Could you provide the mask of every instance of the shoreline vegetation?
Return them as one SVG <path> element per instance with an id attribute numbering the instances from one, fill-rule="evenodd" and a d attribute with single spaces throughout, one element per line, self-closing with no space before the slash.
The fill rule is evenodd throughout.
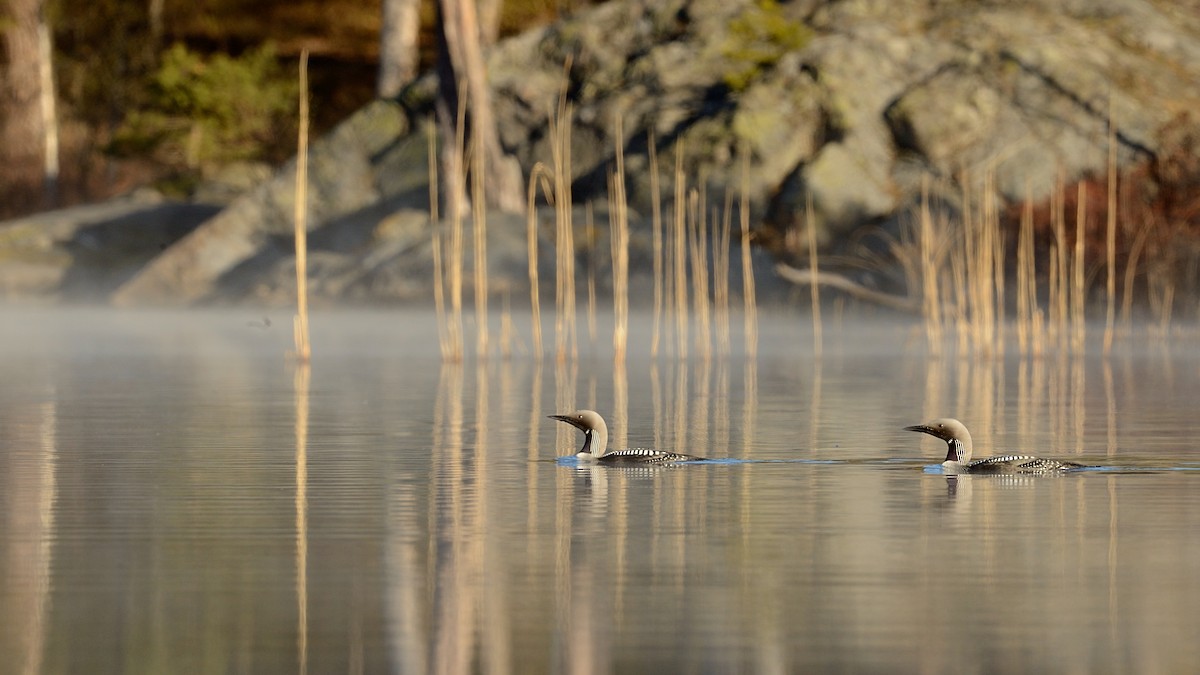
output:
<path id="1" fill-rule="evenodd" d="M 1079 356 L 1088 351 L 1088 329 L 1103 317 L 1101 350 L 1107 356 L 1117 340 L 1132 337 L 1134 279 L 1145 277 L 1154 334 L 1165 338 L 1170 332 L 1176 289 L 1166 268 L 1146 264 L 1138 254 L 1153 234 L 1120 223 L 1121 202 L 1115 149 L 1108 151 L 1102 257 L 1090 251 L 1088 237 L 1096 227 L 1089 206 L 1096 197 L 1087 180 L 1069 188 L 1060 177 L 1048 201 L 1049 227 L 1038 225 L 1032 198 L 1021 203 L 1015 229 L 996 195 L 994 174 L 988 170 L 977 183 L 965 172 L 955 178 L 961 192 L 959 213 L 931 199 L 931 179 L 923 178 L 918 208 L 889 250 L 904 272 L 909 295 L 889 297 L 821 269 L 811 195 L 806 199 L 803 222 L 793 239 L 803 239 L 808 270 L 778 265 L 779 275 L 810 290 L 813 356 L 819 359 L 823 350 L 822 286 L 919 315 L 928 354 L 1001 358 L 1011 343 L 1023 358 L 1053 354 Z M 747 181 L 749 158 L 743 154 L 741 190 L 710 199 L 704 181 L 684 170 L 684 140 L 673 143 L 674 167 L 666 189 L 659 177 L 655 138 L 647 137 L 652 195 L 653 289 L 651 356 L 682 360 L 732 356 L 730 334 L 735 302 L 730 286 L 730 255 L 736 231 L 742 267 L 741 312 L 744 334 L 741 356 L 752 360 L 757 354 L 757 306 L 751 245 L 754 237 Z M 555 288 L 553 359 L 559 363 L 577 360 L 576 258 L 588 260 L 587 323 L 595 343 L 596 313 L 594 251 L 597 239 L 588 202 L 585 243 L 577 244 L 578 227 L 571 201 L 571 106 L 563 95 L 550 128 L 552 163 L 535 165 L 529 175 L 526 211 L 532 357 L 543 358 L 538 270 L 537 190 L 554 210 Z M 482 182 L 473 170 L 485 161 L 474 138 L 468 145 L 459 137 L 455 149 L 469 174 L 456 182 L 473 187 L 471 196 L 449 195 L 449 234 L 434 232 L 435 302 L 444 361 L 463 362 L 462 280 L 467 263 L 461 221 L 474 222 L 471 268 L 475 274 L 476 320 L 476 360 L 488 360 L 496 351 L 487 340 L 486 221 Z M 623 364 L 628 349 L 629 281 L 629 230 L 624 149 L 618 140 L 607 180 L 611 266 L 614 363 Z M 1124 268 L 1117 266 L 1117 229 L 1127 235 L 1136 231 L 1133 251 L 1124 256 Z M 500 321 L 509 337 L 499 349 L 500 356 L 511 357 L 512 307 L 506 300 Z M 1098 277 L 1104 279 L 1103 303 L 1090 299 Z M 437 185 L 436 170 L 431 170 L 430 185 Z M 437 154 L 431 138 L 430 156 Z"/>

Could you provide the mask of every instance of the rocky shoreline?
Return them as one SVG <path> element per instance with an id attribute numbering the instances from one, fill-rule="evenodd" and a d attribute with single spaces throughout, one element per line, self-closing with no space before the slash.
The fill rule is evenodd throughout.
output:
<path id="1" fill-rule="evenodd" d="M 773 272 L 777 261 L 803 267 L 807 238 L 795 236 L 811 194 L 820 253 L 833 261 L 869 257 L 873 266 L 850 264 L 858 283 L 895 295 L 908 293 L 896 263 L 886 261 L 886 244 L 864 245 L 864 232 L 877 233 L 884 242 L 901 238 L 927 183 L 933 200 L 951 219 L 964 211 L 963 196 L 988 191 L 1009 211 L 1028 199 L 1042 205 L 1057 187 L 1106 175 L 1110 118 L 1114 121 L 1115 158 L 1124 175 L 1163 184 L 1162 160 L 1179 152 L 1175 130 L 1199 128 L 1190 115 L 1200 101 L 1200 13 L 1181 5 L 1154 1 L 969 3 L 803 1 L 775 4 L 702 0 L 661 3 L 618 0 L 503 42 L 488 57 L 501 141 L 528 171 L 550 158 L 548 130 L 565 79 L 571 106 L 574 203 L 592 205 L 592 229 L 581 205 L 574 220 L 578 259 L 592 266 L 602 293 L 608 286 L 607 177 L 612 168 L 620 117 L 631 212 L 631 268 L 636 289 L 649 280 L 651 202 L 647 139 L 655 138 L 667 206 L 678 142 L 689 185 L 700 186 L 718 212 L 727 193 L 740 193 L 743 152 L 749 156 L 748 187 L 755 233 L 756 272 L 768 300 L 789 301 L 791 285 Z M 289 165 L 227 204 L 169 201 L 147 192 L 109 202 L 0 223 L 0 294 L 9 299 L 106 302 L 120 305 L 283 304 L 295 297 L 290 225 L 294 169 Z M 429 77 L 414 83 L 398 100 L 372 102 L 313 145 L 310 160 L 310 269 L 314 304 L 414 304 L 432 300 L 432 236 L 443 224 L 429 221 L 426 135 L 434 87 Z M 496 296 L 528 297 L 524 217 L 488 214 L 489 285 Z M 542 279 L 553 279 L 553 213 L 548 207 L 539 214 Z M 1118 235 L 1125 256 L 1147 223 L 1129 220 Z"/>

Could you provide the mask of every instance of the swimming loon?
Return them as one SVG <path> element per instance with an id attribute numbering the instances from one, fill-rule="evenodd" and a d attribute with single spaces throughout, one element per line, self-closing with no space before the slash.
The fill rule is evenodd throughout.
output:
<path id="1" fill-rule="evenodd" d="M 591 410 L 579 410 L 565 415 L 550 415 L 549 418 L 569 424 L 581 430 L 584 434 L 584 444 L 575 457 L 583 461 L 605 464 L 643 465 L 650 464 L 666 464 L 679 462 L 703 460 L 705 458 L 681 454 L 641 448 L 607 451 L 607 426 L 600 414 Z"/>
<path id="2" fill-rule="evenodd" d="M 950 418 L 941 418 L 924 424 L 905 427 L 904 430 L 926 433 L 947 442 L 948 450 L 947 454 L 942 466 L 947 473 L 969 473 L 976 474 L 1051 473 L 1083 468 L 1082 464 L 1023 455 L 1011 455 L 992 457 L 972 461 L 972 441 L 969 431 L 960 421 Z"/>

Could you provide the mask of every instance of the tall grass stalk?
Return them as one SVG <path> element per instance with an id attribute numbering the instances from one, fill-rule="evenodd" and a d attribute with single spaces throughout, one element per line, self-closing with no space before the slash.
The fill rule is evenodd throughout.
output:
<path id="1" fill-rule="evenodd" d="M 749 177 L 749 152 L 743 147 L 740 195 L 741 255 L 742 259 L 745 355 L 753 360 L 757 356 L 758 338 L 758 327 L 755 284 L 750 246 Z"/>
<path id="2" fill-rule="evenodd" d="M 1065 352 L 1069 339 L 1069 332 L 1068 328 L 1070 288 L 1069 277 L 1069 256 L 1066 238 L 1065 189 L 1061 173 L 1056 180 L 1056 185 L 1051 201 L 1051 215 L 1055 238 L 1055 251 L 1057 255 L 1052 258 L 1052 268 L 1051 283 L 1054 289 L 1052 294 L 1053 300 L 1054 331 L 1059 349 Z"/>
<path id="3" fill-rule="evenodd" d="M 929 205 L 929 179 L 927 175 L 922 179 L 920 212 L 919 217 L 920 265 L 922 284 L 922 303 L 927 339 L 930 351 L 934 355 L 940 355 L 943 344 L 943 311 L 939 294 L 940 283 L 939 262 L 935 249 L 940 238 L 936 232 Z"/>
<path id="4" fill-rule="evenodd" d="M 575 285 L 575 251 L 572 219 L 570 121 L 573 108 L 567 103 L 565 81 L 555 115 L 550 122 L 551 146 L 553 166 L 556 236 L 556 360 L 561 363 L 577 357 Z"/>
<path id="5" fill-rule="evenodd" d="M 616 167 L 610 183 L 610 221 L 611 233 L 610 237 L 613 283 L 614 322 L 613 337 L 614 361 L 619 364 L 624 364 L 627 350 L 629 305 L 628 292 L 629 248 L 629 230 L 625 184 L 626 180 L 623 149 L 624 139 L 622 117 L 618 115 L 615 122 L 615 153 Z M 618 369 L 623 373 L 622 367 Z"/>
<path id="6" fill-rule="evenodd" d="M 1081 180 L 1077 185 L 1076 220 L 1074 251 L 1071 267 L 1072 271 L 1071 284 L 1071 347 L 1074 352 L 1082 354 L 1085 344 L 1086 333 L 1085 316 L 1085 261 L 1084 238 L 1086 223 L 1087 185 Z"/>
<path id="7" fill-rule="evenodd" d="M 694 188 L 689 191 L 688 199 L 689 241 L 689 256 L 692 273 L 692 296 L 696 327 L 694 343 L 698 354 L 705 359 L 711 358 L 711 304 L 708 287 L 709 264 L 708 266 L 707 227 L 706 210 L 703 205 L 704 199 L 700 190 Z"/>
<path id="8" fill-rule="evenodd" d="M 815 228 L 816 223 L 811 191 L 806 193 L 805 214 L 805 220 L 809 258 L 809 267 L 815 280 L 818 276 L 818 258 Z M 813 282 L 810 286 L 813 328 L 813 347 L 814 355 L 819 358 L 823 350 L 823 337 L 819 285 Z"/>
<path id="9" fill-rule="evenodd" d="M 650 190 L 652 221 L 653 285 L 653 308 L 651 350 L 651 357 L 657 357 L 661 338 L 664 296 L 664 244 L 661 202 L 661 190 L 656 147 L 656 139 L 652 131 L 648 135 L 648 157 L 650 173 Z"/>
<path id="10" fill-rule="evenodd" d="M 731 237 L 733 193 L 727 190 L 725 194 L 724 204 L 716 239 L 716 246 L 713 256 L 714 286 L 713 290 L 714 308 L 714 320 L 716 324 L 716 335 L 717 355 L 728 356 L 731 351 L 730 326 L 730 243 Z"/>
<path id="11" fill-rule="evenodd" d="M 1124 286 L 1122 302 L 1122 322 L 1127 331 L 1131 324 L 1132 318 L 1131 314 L 1133 297 L 1134 284 L 1141 254 L 1144 249 L 1150 233 L 1154 229 L 1150 227 L 1142 227 L 1134 238 L 1126 264 L 1124 279 Z"/>
<path id="12" fill-rule="evenodd" d="M 674 175 L 675 183 L 672 228 L 672 252 L 675 324 L 678 358 L 686 360 L 688 353 L 689 328 L 688 323 L 687 254 L 686 199 L 686 178 L 683 168 L 683 142 L 677 142 Z"/>
<path id="13" fill-rule="evenodd" d="M 987 232 L 988 250 L 991 256 L 992 273 L 990 282 L 988 339 L 992 345 L 992 353 L 1002 356 L 1005 350 L 1006 297 L 1006 253 L 1004 239 L 1001 234 L 999 206 L 996 199 L 995 178 L 994 170 L 989 169 L 985 176 L 984 213 L 984 221 Z"/>
<path id="14" fill-rule="evenodd" d="M 1017 328 L 1019 349 L 1022 355 L 1041 354 L 1044 348 L 1042 342 L 1041 312 L 1038 303 L 1033 224 L 1033 204 L 1028 183 L 1026 189 L 1026 196 L 1019 229 L 1017 255 Z"/>
<path id="15" fill-rule="evenodd" d="M 451 171 L 457 174 L 448 178 L 446 182 L 449 189 L 447 196 L 449 225 L 449 250 L 444 259 L 449 288 L 450 317 L 447 326 L 447 347 L 443 352 L 444 359 L 451 362 L 461 362 L 464 355 L 463 319 L 462 314 L 464 243 L 463 223 L 465 175 L 466 162 L 465 139 L 466 96 L 461 96 L 459 102 L 453 152 L 455 160 Z"/>
<path id="16" fill-rule="evenodd" d="M 594 223 L 592 202 L 585 203 L 585 226 L 584 231 L 586 239 L 585 245 L 587 268 L 586 284 L 587 288 L 587 319 L 589 344 L 594 346 L 597 338 L 597 301 L 595 271 L 596 265 L 595 255 L 596 243 L 596 231 Z"/>
<path id="17" fill-rule="evenodd" d="M 1106 323 L 1103 341 L 1103 349 L 1105 356 L 1111 353 L 1114 334 L 1115 311 L 1116 272 L 1117 189 L 1115 124 L 1112 115 L 1112 101 L 1110 97 L 1109 106 L 1107 180 L 1106 257 Z"/>
<path id="18" fill-rule="evenodd" d="M 533 354 L 539 361 L 543 355 L 543 346 L 540 305 L 538 259 L 538 239 L 536 193 L 538 185 L 542 186 L 543 193 L 551 205 L 556 204 L 550 180 L 552 176 L 543 163 L 539 162 L 533 166 L 530 174 L 527 197 L 527 254 L 530 291 Z"/>
<path id="19" fill-rule="evenodd" d="M 445 283 L 445 271 L 443 261 L 443 237 L 439 227 L 439 210 L 437 136 L 436 123 L 431 119 L 426 123 L 427 143 L 427 157 L 429 184 L 429 203 L 431 230 L 431 245 L 433 265 L 433 285 L 436 321 L 438 330 L 439 348 L 443 361 L 448 360 L 450 346 L 447 331 L 448 323 L 446 314 Z"/>
<path id="20" fill-rule="evenodd" d="M 448 332 L 449 323 L 446 313 L 445 282 L 445 266 L 442 252 L 444 237 L 435 229 L 432 238 L 433 278 L 433 284 L 436 320 L 438 325 L 439 347 L 443 361 L 448 362 L 452 360 L 451 342 Z"/>
<path id="21" fill-rule="evenodd" d="M 471 198 L 469 204 L 472 216 L 473 232 L 473 265 L 474 299 L 476 314 L 476 359 L 487 359 L 489 347 L 488 312 L 487 220 L 485 190 L 486 161 L 484 145 L 478 127 L 472 129 L 471 153 L 472 157 L 470 170 L 471 186 Z"/>
<path id="22" fill-rule="evenodd" d="M 299 117 L 296 166 L 296 182 L 294 202 L 294 215 L 297 293 L 297 314 L 294 320 L 295 358 L 301 363 L 308 363 L 311 359 L 311 348 L 309 337 L 307 286 L 307 189 L 309 114 L 308 69 L 308 50 L 302 50 L 299 66 Z"/>

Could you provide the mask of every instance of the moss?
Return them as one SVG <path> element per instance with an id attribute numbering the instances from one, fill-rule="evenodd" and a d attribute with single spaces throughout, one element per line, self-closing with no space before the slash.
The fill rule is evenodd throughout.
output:
<path id="1" fill-rule="evenodd" d="M 743 91 L 766 70 L 773 66 L 787 53 L 803 49 L 812 39 L 814 31 L 802 22 L 786 16 L 774 0 L 760 0 L 746 8 L 731 20 L 726 41 L 722 48 L 722 55 L 731 63 L 731 68 L 723 77 L 724 82 L 733 93 Z"/>

